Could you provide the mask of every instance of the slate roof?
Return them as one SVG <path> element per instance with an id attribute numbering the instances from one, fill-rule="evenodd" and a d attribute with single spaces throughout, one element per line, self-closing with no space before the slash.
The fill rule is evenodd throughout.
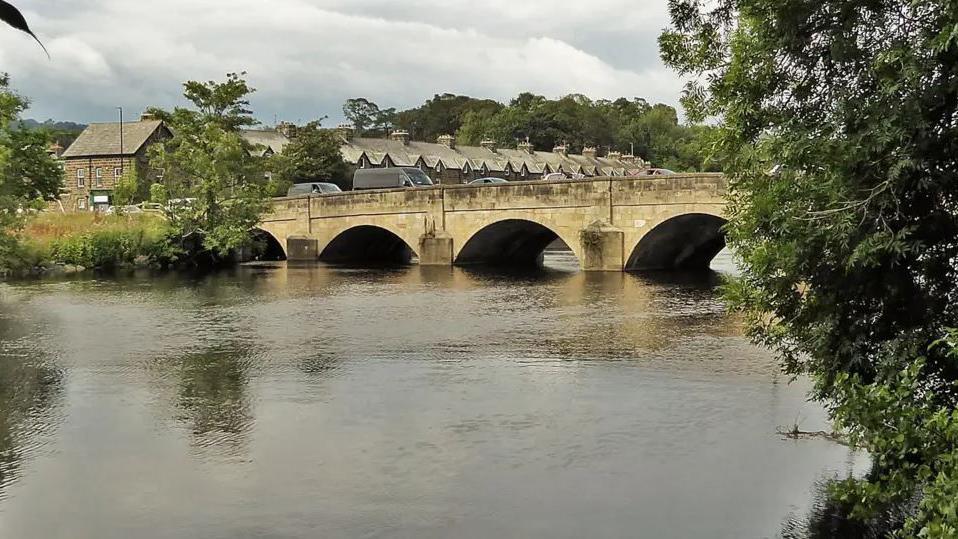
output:
<path id="1" fill-rule="evenodd" d="M 398 140 L 379 138 L 351 138 L 344 141 L 340 151 L 348 163 L 358 164 L 364 155 L 375 165 L 380 165 L 387 155 L 396 166 L 414 166 L 420 158 L 432 169 L 440 162 L 445 168 L 460 170 L 466 167 L 473 170 L 486 170 L 492 172 L 503 172 L 509 164 L 513 170 L 521 171 L 523 166 L 531 173 L 553 172 L 559 170 L 569 173 L 584 173 L 589 175 L 638 173 L 649 165 L 641 159 L 627 159 L 578 155 L 539 151 L 532 152 L 516 149 L 501 148 L 496 150 L 480 146 L 456 145 L 454 149 L 438 143 L 411 141 L 406 144 Z"/>
<path id="2" fill-rule="evenodd" d="M 272 129 L 264 130 L 241 130 L 240 135 L 248 142 L 256 147 L 256 151 L 252 152 L 255 155 L 261 157 L 270 154 L 277 154 L 282 152 L 285 147 L 289 142 L 289 139 L 281 133 Z"/>
<path id="3" fill-rule="evenodd" d="M 88 125 L 84 130 L 62 155 L 63 158 L 126 155 L 135 155 L 159 128 L 165 128 L 160 120 L 147 120 L 149 121 L 129 122 L 123 123 L 123 151 L 120 150 L 120 129 L 118 123 L 96 123 Z"/>

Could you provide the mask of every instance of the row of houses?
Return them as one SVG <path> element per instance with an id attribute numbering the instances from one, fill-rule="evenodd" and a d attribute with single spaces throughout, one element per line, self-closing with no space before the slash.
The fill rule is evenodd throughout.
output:
<path id="1" fill-rule="evenodd" d="M 335 128 L 342 141 L 341 150 L 344 160 L 355 168 L 416 167 L 430 176 L 435 183 L 448 184 L 466 183 L 481 177 L 497 177 L 513 181 L 535 180 L 553 172 L 587 177 L 638 175 L 649 169 L 649 164 L 636 156 L 612 152 L 599 156 L 596 148 L 585 148 L 581 154 L 571 154 L 563 143 L 548 151 L 538 151 L 527 142 L 521 142 L 514 148 L 501 148 L 491 141 L 483 141 L 480 146 L 458 145 L 452 135 L 441 136 L 436 142 L 412 141 L 406 131 L 394 131 L 388 139 L 355 137 L 353 129 L 346 125 Z M 162 181 L 162 171 L 149 167 L 148 146 L 172 137 L 173 133 L 163 122 L 149 117 L 143 117 L 136 122 L 90 124 L 61 156 L 66 178 L 66 187 L 60 201 L 66 209 L 80 211 L 105 207 L 112 204 L 112 192 L 118 180 L 131 170 L 144 182 Z M 296 126 L 282 122 L 274 129 L 244 130 L 241 135 L 255 147 L 256 155 L 264 157 L 281 152 L 296 136 Z"/>

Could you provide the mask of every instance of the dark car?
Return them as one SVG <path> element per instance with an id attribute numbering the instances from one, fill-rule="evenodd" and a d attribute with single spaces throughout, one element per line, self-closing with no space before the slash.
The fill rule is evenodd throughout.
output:
<path id="1" fill-rule="evenodd" d="M 309 194 L 320 194 L 341 192 L 341 189 L 337 185 L 330 183 L 325 183 L 318 182 L 314 183 L 303 183 L 295 184 L 289 188 L 287 195 L 288 197 L 299 196 Z"/>
<path id="2" fill-rule="evenodd" d="M 427 187 L 434 185 L 431 180 L 421 169 L 413 167 L 392 167 L 388 168 L 373 168 L 356 170 L 353 179 L 353 190 L 406 188 Z"/>

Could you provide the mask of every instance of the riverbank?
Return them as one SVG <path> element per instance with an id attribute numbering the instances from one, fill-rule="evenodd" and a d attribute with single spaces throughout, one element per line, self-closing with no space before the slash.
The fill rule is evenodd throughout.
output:
<path id="1" fill-rule="evenodd" d="M 169 241 L 170 225 L 162 217 L 150 214 L 104 215 L 96 213 L 42 213 L 29 219 L 22 230 L 13 237 L 0 262 L 0 278 L 71 274 L 92 270 L 108 270 L 122 268 L 162 266 L 175 257 L 176 253 Z"/>

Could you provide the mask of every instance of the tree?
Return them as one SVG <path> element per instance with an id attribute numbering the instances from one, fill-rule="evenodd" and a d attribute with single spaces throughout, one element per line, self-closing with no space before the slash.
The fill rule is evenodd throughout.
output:
<path id="1" fill-rule="evenodd" d="M 28 102 L 9 88 L 9 77 L 4 74 L 0 76 L 0 270 L 19 265 L 17 257 L 18 242 L 16 235 L 22 226 L 24 213 L 32 209 L 40 209 L 57 198 L 63 185 L 63 172 L 53 157 L 47 151 L 51 140 L 45 131 L 20 129 L 11 129 L 11 125 L 28 106 Z"/>
<path id="2" fill-rule="evenodd" d="M 958 371 L 953 336 L 941 341 L 958 322 L 958 10 L 953 1 L 833 0 L 720 0 L 705 7 L 697 0 L 670 1 L 673 26 L 659 38 L 664 60 L 692 79 L 683 100 L 691 119 L 722 118 L 714 148 L 730 178 L 729 241 L 743 263 L 743 276 L 728 289 L 734 305 L 746 313 L 753 338 L 777 352 L 789 374 L 812 376 L 817 397 L 852 438 L 871 452 L 874 467 L 867 478 L 846 480 L 835 488 L 835 496 L 853 506 L 855 518 L 866 519 L 895 506 L 919 501 L 900 533 L 906 536 L 953 537 L 958 531 L 954 502 L 958 489 Z"/>
<path id="3" fill-rule="evenodd" d="M 202 247 L 214 255 L 222 257 L 250 243 L 250 232 L 265 209 L 267 192 L 263 160 L 252 155 L 250 144 L 240 136 L 239 128 L 255 125 L 246 97 L 252 92 L 240 74 L 228 74 L 225 82 L 186 82 L 184 96 L 194 105 L 192 109 L 176 108 L 172 113 L 152 108 L 155 115 L 166 120 L 176 136 L 150 148 L 151 167 L 162 170 L 171 223 L 179 234 L 179 242 L 192 242 L 197 237 L 202 237 Z"/>
<path id="4" fill-rule="evenodd" d="M 127 168 L 119 179 L 117 179 L 113 192 L 114 205 L 120 207 L 133 204 L 140 193 L 140 183 L 135 168 Z"/>
<path id="5" fill-rule="evenodd" d="M 273 168 L 278 185 L 276 193 L 284 195 L 292 183 L 329 182 L 336 184 L 345 190 L 350 187 L 349 167 L 344 160 L 340 151 L 341 140 L 336 133 L 321 128 L 319 122 L 312 122 L 297 129 L 297 136 L 287 144 L 282 153 L 274 157 Z"/>
<path id="6" fill-rule="evenodd" d="M 348 99 L 343 106 L 343 112 L 345 116 L 353 126 L 358 135 L 363 136 L 368 128 L 375 126 L 377 122 L 381 121 L 381 112 L 378 105 L 365 98 L 356 98 Z"/>
<path id="7" fill-rule="evenodd" d="M 482 111 L 497 112 L 503 108 L 502 104 L 492 100 L 481 100 L 470 97 L 446 93 L 436 95 L 419 107 L 400 112 L 396 115 L 395 122 L 396 126 L 409 132 L 412 137 L 417 140 L 434 141 L 441 135 L 457 133 L 467 113 Z"/>

